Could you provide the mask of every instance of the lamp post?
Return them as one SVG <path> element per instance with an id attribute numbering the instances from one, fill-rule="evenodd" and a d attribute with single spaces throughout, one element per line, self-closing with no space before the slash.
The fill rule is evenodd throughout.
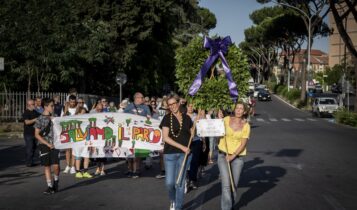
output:
<path id="1" fill-rule="evenodd" d="M 248 48 L 253 51 L 259 55 L 258 66 L 258 84 L 260 81 L 260 73 L 261 59 L 261 55 L 262 57 L 261 53 L 258 52 L 258 51 L 251 47 Z"/>
<path id="2" fill-rule="evenodd" d="M 120 100 L 119 103 L 121 103 L 122 99 L 122 85 L 124 85 L 127 81 L 127 75 L 125 73 L 121 72 L 119 72 L 116 77 L 116 81 L 117 83 L 120 87 L 120 97 L 119 95 Z"/>
<path id="3" fill-rule="evenodd" d="M 313 16 L 309 16 L 307 13 L 300 9 L 294 6 L 287 4 L 274 1 L 273 2 L 275 3 L 284 6 L 294 9 L 298 11 L 305 16 L 308 20 L 308 45 L 307 43 L 308 57 L 307 67 L 308 75 L 309 77 L 311 76 L 310 74 L 311 68 L 310 70 L 311 64 L 311 31 L 311 21 Z M 312 79 L 310 78 L 308 78 L 308 79 Z"/>

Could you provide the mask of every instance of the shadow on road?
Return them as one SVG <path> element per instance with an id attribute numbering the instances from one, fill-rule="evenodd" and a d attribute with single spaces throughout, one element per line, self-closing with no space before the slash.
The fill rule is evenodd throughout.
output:
<path id="1" fill-rule="evenodd" d="M 280 179 L 282 177 L 286 174 L 286 170 L 284 168 L 273 166 L 265 166 L 253 167 L 257 164 L 252 163 L 248 163 L 250 162 L 249 160 L 245 165 L 242 173 L 240 182 L 239 187 L 248 188 L 248 190 L 241 195 L 238 195 L 239 202 L 234 206 L 234 209 L 238 209 L 246 205 L 256 199 L 276 186 Z M 259 158 L 256 158 L 252 160 L 252 161 L 258 163 L 263 161 Z"/>
<path id="2" fill-rule="evenodd" d="M 0 164 L 0 171 L 2 171 L 10 167 L 13 167 L 19 165 L 25 165 L 25 148 L 22 144 L 21 146 L 17 145 L 18 146 L 13 146 L 1 149 L 0 150 L 0 158 L 3 160 L 7 160 L 5 161 L 1 161 Z"/>

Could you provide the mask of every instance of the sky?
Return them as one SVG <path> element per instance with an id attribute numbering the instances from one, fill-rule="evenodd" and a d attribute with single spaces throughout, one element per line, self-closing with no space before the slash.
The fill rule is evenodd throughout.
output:
<path id="1" fill-rule="evenodd" d="M 255 10 L 263 8 L 265 6 L 274 5 L 272 4 L 267 4 L 263 5 L 259 3 L 255 0 L 200 0 L 199 5 L 203 7 L 208 8 L 211 12 L 215 14 L 217 21 L 216 27 L 210 31 L 210 36 L 216 35 L 216 34 L 222 37 L 231 36 L 232 41 L 236 43 L 237 45 L 244 40 L 244 30 L 252 26 L 253 22 L 249 19 L 249 15 Z M 312 49 L 318 49 L 324 52 L 328 53 L 328 38 L 315 37 L 313 44 Z M 306 43 L 305 45 L 302 47 L 306 47 Z"/>

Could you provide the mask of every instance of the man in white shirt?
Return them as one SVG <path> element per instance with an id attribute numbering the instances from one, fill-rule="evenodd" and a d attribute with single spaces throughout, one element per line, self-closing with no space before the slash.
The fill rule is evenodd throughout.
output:
<path id="1" fill-rule="evenodd" d="M 72 116 L 76 114 L 77 109 L 77 105 L 76 96 L 72 95 L 69 96 L 69 100 L 65 105 L 64 110 L 62 110 L 61 117 L 64 116 Z M 75 174 L 76 172 L 75 165 L 74 167 L 75 162 L 75 158 L 72 154 L 72 149 L 67 149 L 66 152 L 66 161 L 67 165 L 64 171 L 62 172 L 67 173 Z"/>

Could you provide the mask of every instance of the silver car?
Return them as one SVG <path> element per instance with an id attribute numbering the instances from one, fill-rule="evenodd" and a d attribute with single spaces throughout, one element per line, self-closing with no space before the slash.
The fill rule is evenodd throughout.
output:
<path id="1" fill-rule="evenodd" d="M 338 108 L 338 104 L 335 98 L 331 97 L 318 97 L 314 99 L 312 107 L 312 111 L 314 116 L 322 117 L 324 115 L 332 115 Z"/>

